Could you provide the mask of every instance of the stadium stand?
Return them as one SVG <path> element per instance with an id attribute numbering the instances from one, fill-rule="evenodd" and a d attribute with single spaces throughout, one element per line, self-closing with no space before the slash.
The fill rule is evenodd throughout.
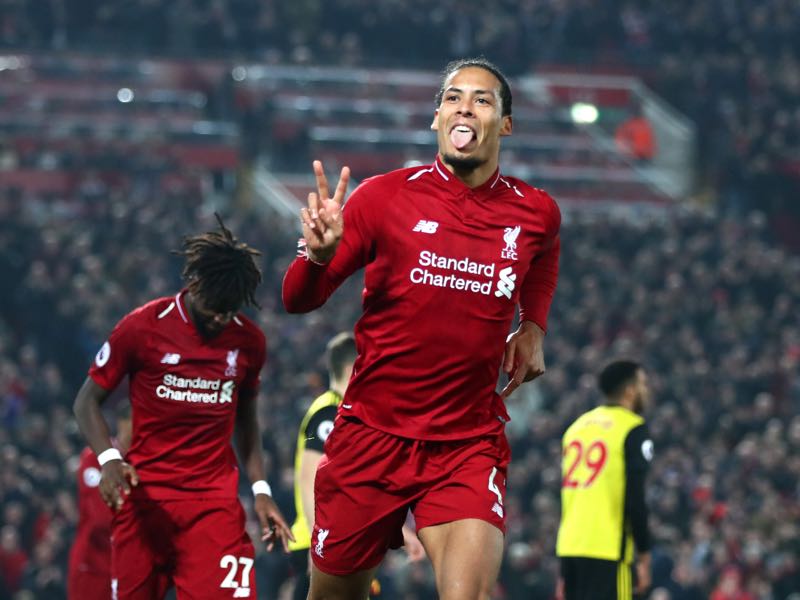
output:
<path id="1" fill-rule="evenodd" d="M 800 8 L 790 0 L 631 2 L 502 0 L 488 14 L 485 2 L 442 0 L 433 10 L 422 0 L 274 1 L 246 0 L 51 0 L 47 11 L 31 0 L 0 0 L 0 576 L 0 600 L 64 597 L 67 552 L 77 516 L 73 470 L 82 444 L 68 409 L 89 362 L 112 324 L 132 306 L 178 286 L 178 265 L 164 251 L 178 247 L 181 235 L 213 226 L 212 210 L 221 209 L 236 234 L 264 251 L 260 321 L 270 341 L 261 418 L 276 497 L 290 513 L 292 435 L 308 401 L 325 389 L 322 345 L 333 333 L 353 326 L 359 294 L 357 283 L 343 289 L 320 313 L 290 318 L 280 309 L 279 281 L 295 247 L 294 221 L 272 215 L 268 226 L 244 184 L 261 167 L 278 173 L 286 191 L 302 197 L 309 156 L 320 156 L 334 164 L 350 160 L 359 178 L 414 160 L 430 161 L 430 91 L 444 57 L 486 52 L 521 82 L 551 82 L 574 75 L 642 81 L 696 126 L 694 187 L 676 202 L 637 176 L 642 169 L 602 142 L 627 115 L 628 99 L 607 103 L 597 91 L 587 97 L 518 93 L 518 139 L 507 158 L 521 168 L 548 167 L 551 179 L 541 185 L 574 201 L 565 213 L 562 271 L 547 347 L 548 374 L 512 399 L 509 431 L 515 458 L 510 471 L 508 549 L 497 598 L 551 598 L 557 571 L 553 548 L 558 520 L 558 439 L 565 424 L 597 400 L 590 375 L 608 355 L 636 354 L 655 375 L 657 406 L 650 420 L 657 451 L 648 489 L 656 541 L 653 600 L 794 600 L 800 592 L 800 282 L 798 189 L 800 185 Z M 391 556 L 381 577 L 383 598 L 434 599 L 430 571 Z M 281 556 L 261 555 L 257 566 L 263 598 L 277 598 L 288 569 Z M 594 102 L 601 114 L 599 133 L 577 125 L 569 111 L 577 100 Z M 410 67 L 421 84 L 398 91 L 369 83 L 404 73 Z M 587 209 L 624 199 L 662 206 L 658 211 Z M 632 176 L 630 185 L 597 186 L 616 170 Z M 575 167 L 596 169 L 593 184 L 575 176 Z"/>

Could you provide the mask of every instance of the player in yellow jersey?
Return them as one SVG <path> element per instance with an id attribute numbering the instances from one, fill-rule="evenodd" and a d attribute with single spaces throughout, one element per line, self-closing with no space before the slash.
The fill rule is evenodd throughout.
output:
<path id="1" fill-rule="evenodd" d="M 562 467 L 561 518 L 556 551 L 561 560 L 562 576 L 559 595 L 565 600 L 631 600 L 634 593 L 642 595 L 650 585 L 650 537 L 645 499 L 645 479 L 653 453 L 653 446 L 642 414 L 648 405 L 650 394 L 646 372 L 638 362 L 622 360 L 606 365 L 599 377 L 599 386 L 605 398 L 604 404 L 580 416 L 567 430 L 562 439 Z"/>
<path id="2" fill-rule="evenodd" d="M 289 543 L 291 565 L 296 575 L 293 600 L 306 600 L 309 591 L 308 562 L 311 539 L 310 530 L 314 513 L 314 480 L 317 468 L 324 455 L 324 444 L 333 429 L 338 408 L 342 401 L 351 375 L 357 352 L 354 335 L 343 331 L 327 343 L 326 352 L 329 380 L 329 389 L 313 401 L 300 424 L 295 457 L 295 477 L 294 490 L 296 517 L 291 529 L 295 541 Z M 411 561 L 419 560 L 425 556 L 424 549 L 412 530 L 403 527 L 404 545 Z M 379 587 L 374 580 L 371 592 L 375 595 Z"/>

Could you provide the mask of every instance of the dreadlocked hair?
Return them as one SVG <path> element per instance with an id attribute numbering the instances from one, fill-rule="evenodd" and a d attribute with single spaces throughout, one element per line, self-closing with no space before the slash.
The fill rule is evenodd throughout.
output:
<path id="1" fill-rule="evenodd" d="M 220 216 L 215 214 L 221 230 L 184 237 L 182 249 L 174 253 L 185 256 L 186 260 L 182 275 L 191 294 L 200 298 L 208 308 L 220 312 L 228 312 L 247 305 L 261 308 L 255 298 L 255 291 L 262 278 L 261 272 L 255 261 L 255 256 L 260 256 L 261 252 L 238 240 L 224 224 Z"/>

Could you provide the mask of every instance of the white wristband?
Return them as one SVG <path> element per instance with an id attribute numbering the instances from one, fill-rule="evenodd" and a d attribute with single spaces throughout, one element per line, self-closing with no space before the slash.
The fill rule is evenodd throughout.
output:
<path id="1" fill-rule="evenodd" d="M 114 460 L 122 460 L 122 456 L 120 452 L 115 448 L 110 448 L 98 454 L 97 459 L 101 466 L 105 465 L 108 462 Z"/>
<path id="2" fill-rule="evenodd" d="M 263 494 L 271 497 L 272 493 L 270 485 L 264 480 L 260 480 L 252 483 L 252 491 L 254 495 Z"/>

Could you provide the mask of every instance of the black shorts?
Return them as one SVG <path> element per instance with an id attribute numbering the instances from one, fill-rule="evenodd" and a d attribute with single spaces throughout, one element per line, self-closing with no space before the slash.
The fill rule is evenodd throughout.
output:
<path id="1" fill-rule="evenodd" d="M 564 600 L 632 600 L 634 583 L 632 566 L 621 562 L 578 557 L 561 557 L 561 571 L 564 582 Z"/>

